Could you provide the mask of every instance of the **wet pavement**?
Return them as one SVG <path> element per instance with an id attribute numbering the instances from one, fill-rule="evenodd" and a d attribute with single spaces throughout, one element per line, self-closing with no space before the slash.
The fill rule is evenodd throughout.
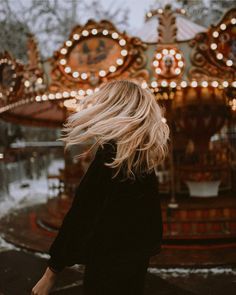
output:
<path id="1" fill-rule="evenodd" d="M 149 267 L 146 279 L 145 295 L 231 295 L 236 294 L 236 268 L 226 267 L 208 269 L 180 268 L 159 268 Z M 46 265 L 46 259 L 43 255 L 39 255 L 29 251 L 14 249 L 0 252 L 0 295 L 29 295 L 30 291 L 45 269 Z M 82 287 L 83 281 L 83 266 L 79 265 L 65 270 L 59 275 L 57 283 L 52 294 L 57 295 L 83 295 Z"/>

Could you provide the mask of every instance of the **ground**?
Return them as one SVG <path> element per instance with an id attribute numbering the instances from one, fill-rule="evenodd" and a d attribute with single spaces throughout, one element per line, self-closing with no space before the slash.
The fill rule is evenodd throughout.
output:
<path id="1" fill-rule="evenodd" d="M 230 267 L 206 269 L 189 269 L 185 268 L 173 269 L 167 269 L 155 268 L 149 267 L 146 279 L 145 295 L 222 295 L 231 295 L 235 294 L 236 286 L 236 270 Z M 40 277 L 44 270 L 46 265 L 46 258 L 32 252 L 19 249 L 0 252 L 0 295 L 29 295 L 32 288 Z M 63 271 L 59 276 L 58 281 L 52 294 L 59 295 L 82 295 L 83 271 L 83 265 L 73 267 Z"/>

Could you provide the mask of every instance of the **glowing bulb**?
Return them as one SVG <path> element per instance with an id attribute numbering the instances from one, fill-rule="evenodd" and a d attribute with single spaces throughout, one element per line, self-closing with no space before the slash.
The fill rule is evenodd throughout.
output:
<path id="1" fill-rule="evenodd" d="M 218 53 L 217 55 L 217 59 L 222 60 L 223 58 L 223 54 L 222 53 Z"/>
<path id="2" fill-rule="evenodd" d="M 87 73 L 83 73 L 82 72 L 81 77 L 83 80 L 87 79 L 88 76 Z"/>
<path id="3" fill-rule="evenodd" d="M 198 85 L 197 81 L 192 81 L 191 84 L 192 87 L 197 87 Z"/>
<path id="4" fill-rule="evenodd" d="M 232 84 L 233 87 L 236 87 L 236 81 L 233 81 Z"/>
<path id="5" fill-rule="evenodd" d="M 74 71 L 72 75 L 74 78 L 78 78 L 79 77 L 79 73 L 76 71 L 75 72 Z"/>
<path id="6" fill-rule="evenodd" d="M 123 63 L 123 59 L 120 58 L 116 60 L 117 65 L 122 65 Z"/>
<path id="7" fill-rule="evenodd" d="M 66 64 L 66 60 L 65 59 L 61 59 L 60 62 L 61 65 L 65 65 Z"/>
<path id="8" fill-rule="evenodd" d="M 89 31 L 87 30 L 83 30 L 82 33 L 82 35 L 86 37 L 87 36 L 89 35 Z"/>
<path id="9" fill-rule="evenodd" d="M 124 49 L 125 50 L 121 50 L 121 55 L 123 56 L 127 56 L 128 52 L 128 51 Z"/>
<path id="10" fill-rule="evenodd" d="M 160 68 L 156 68 L 155 71 L 157 74 L 161 74 L 161 69 Z"/>
<path id="11" fill-rule="evenodd" d="M 30 85 L 30 83 L 27 79 L 24 83 L 25 87 L 27 87 L 27 89 Z"/>
<path id="12" fill-rule="evenodd" d="M 228 87 L 229 84 L 228 81 L 225 81 L 222 83 L 223 87 Z"/>
<path id="13" fill-rule="evenodd" d="M 166 82 L 165 80 L 161 82 L 161 86 L 164 87 L 166 87 L 168 85 L 167 80 Z"/>
<path id="14" fill-rule="evenodd" d="M 178 65 L 180 68 L 184 66 L 184 62 L 183 61 L 179 61 L 178 64 Z"/>
<path id="15" fill-rule="evenodd" d="M 71 68 L 69 67 L 67 67 L 63 70 L 67 73 L 70 73 L 71 72 Z"/>
<path id="16" fill-rule="evenodd" d="M 166 49 L 163 49 L 162 52 L 165 56 L 166 55 L 170 52 Z"/>
<path id="17" fill-rule="evenodd" d="M 217 48 L 217 44 L 216 43 L 212 43 L 210 46 L 212 50 L 215 50 Z"/>
<path id="18" fill-rule="evenodd" d="M 154 82 L 151 82 L 151 86 L 154 88 L 156 88 L 158 85 L 156 81 L 152 81 Z"/>
<path id="19" fill-rule="evenodd" d="M 224 23 L 220 25 L 220 29 L 223 30 L 225 30 L 227 26 L 226 27 L 226 23 L 225 25 Z"/>
<path id="20" fill-rule="evenodd" d="M 106 72 L 104 70 L 100 70 L 99 72 L 99 76 L 103 77 L 106 76 Z"/>
<path id="21" fill-rule="evenodd" d="M 113 40 L 114 39 L 118 39 L 119 36 L 117 32 L 113 32 L 112 35 Z"/>
<path id="22" fill-rule="evenodd" d="M 92 31 L 91 31 L 93 35 L 96 35 L 98 33 L 97 29 L 92 29 Z"/>
<path id="23" fill-rule="evenodd" d="M 72 41 L 68 40 L 67 42 L 66 40 L 66 46 L 68 47 L 72 46 Z"/>
<path id="24" fill-rule="evenodd" d="M 177 86 L 176 82 L 172 81 L 171 80 L 170 86 L 171 88 L 175 88 Z"/>
<path id="25" fill-rule="evenodd" d="M 116 71 L 116 67 L 114 66 L 110 66 L 109 69 L 110 72 L 115 72 Z"/>
<path id="26" fill-rule="evenodd" d="M 154 59 L 153 64 L 156 68 L 159 64 L 160 63 L 156 60 L 155 61 Z"/>
<path id="27" fill-rule="evenodd" d="M 211 85 L 214 87 L 218 87 L 219 84 L 218 81 L 212 81 Z"/>
<path id="28" fill-rule="evenodd" d="M 157 53 L 156 56 L 157 59 L 161 59 L 162 58 L 162 54 L 161 53 Z"/>
<path id="29" fill-rule="evenodd" d="M 231 60 L 227 60 L 226 63 L 226 65 L 230 67 L 231 66 L 233 65 L 233 61 Z"/>
<path id="30" fill-rule="evenodd" d="M 74 40 L 79 40 L 80 37 L 79 34 L 74 34 L 73 37 Z"/>
<path id="31" fill-rule="evenodd" d="M 212 35 L 214 38 L 218 38 L 219 37 L 219 33 L 216 31 L 215 30 L 212 34 Z"/>
<path id="32" fill-rule="evenodd" d="M 175 53 L 176 53 L 174 49 L 171 49 L 170 52 L 171 55 L 175 55 Z"/>
<path id="33" fill-rule="evenodd" d="M 232 25 L 236 24 L 236 18 L 232 18 L 231 20 L 231 24 L 234 24 Z"/>
<path id="34" fill-rule="evenodd" d="M 102 32 L 103 35 L 108 35 L 109 31 L 108 33 L 108 30 L 104 29 Z"/>
<path id="35" fill-rule="evenodd" d="M 181 60 L 182 57 L 180 53 L 177 53 L 175 56 L 177 60 Z"/>
<path id="36" fill-rule="evenodd" d="M 177 75 L 181 73 L 181 69 L 180 68 L 176 68 L 175 71 L 175 72 Z"/>
<path id="37" fill-rule="evenodd" d="M 207 87 L 208 86 L 208 82 L 206 81 L 204 81 L 201 83 L 202 87 Z"/>
<path id="38" fill-rule="evenodd" d="M 119 41 L 120 46 L 121 45 L 122 46 L 126 45 L 126 40 L 122 39 Z"/>
<path id="39" fill-rule="evenodd" d="M 180 86 L 181 84 L 182 89 L 183 88 L 187 87 L 187 82 L 185 81 L 181 81 Z"/>
<path id="40" fill-rule="evenodd" d="M 65 55 L 67 53 L 67 49 L 66 48 L 62 48 L 60 51 L 61 54 Z"/>

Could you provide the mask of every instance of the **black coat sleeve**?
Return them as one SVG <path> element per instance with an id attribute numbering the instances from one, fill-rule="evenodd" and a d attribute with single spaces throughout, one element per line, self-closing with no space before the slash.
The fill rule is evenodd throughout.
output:
<path id="1" fill-rule="evenodd" d="M 103 148 L 99 147 L 92 162 L 86 172 L 77 188 L 72 204 L 64 219 L 57 235 L 49 250 L 50 258 L 48 261 L 48 266 L 52 271 L 59 272 L 63 270 L 67 266 L 73 265 L 73 259 L 71 260 L 70 254 L 71 245 L 75 245 L 81 242 L 86 234 L 91 231 L 97 216 L 102 207 L 106 197 L 106 191 L 108 190 L 108 186 L 111 169 L 103 164 L 112 156 L 113 147 L 110 143 L 106 143 Z"/>

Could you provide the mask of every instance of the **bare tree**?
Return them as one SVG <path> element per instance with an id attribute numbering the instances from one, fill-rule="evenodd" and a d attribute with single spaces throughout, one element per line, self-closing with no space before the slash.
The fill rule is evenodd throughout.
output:
<path id="1" fill-rule="evenodd" d="M 73 1 L 53 0 L 37 0 L 25 1 L 21 0 L 17 2 L 17 5 L 12 5 L 11 0 L 1 0 L 0 5 L 0 22 L 1 26 L 0 31 L 0 51 L 7 50 L 20 59 L 25 59 L 25 43 L 26 36 L 29 31 L 34 34 L 39 41 L 40 52 L 44 58 L 52 55 L 53 51 L 58 49 L 66 38 L 67 38 L 72 28 L 77 24 L 83 24 L 89 19 L 99 20 L 104 19 L 110 20 L 121 29 L 123 29 L 128 26 L 128 18 L 129 10 L 116 5 L 112 5 L 109 7 L 102 7 L 100 0 L 94 0 L 88 4 L 86 0 L 82 1 L 72 0 Z"/>

